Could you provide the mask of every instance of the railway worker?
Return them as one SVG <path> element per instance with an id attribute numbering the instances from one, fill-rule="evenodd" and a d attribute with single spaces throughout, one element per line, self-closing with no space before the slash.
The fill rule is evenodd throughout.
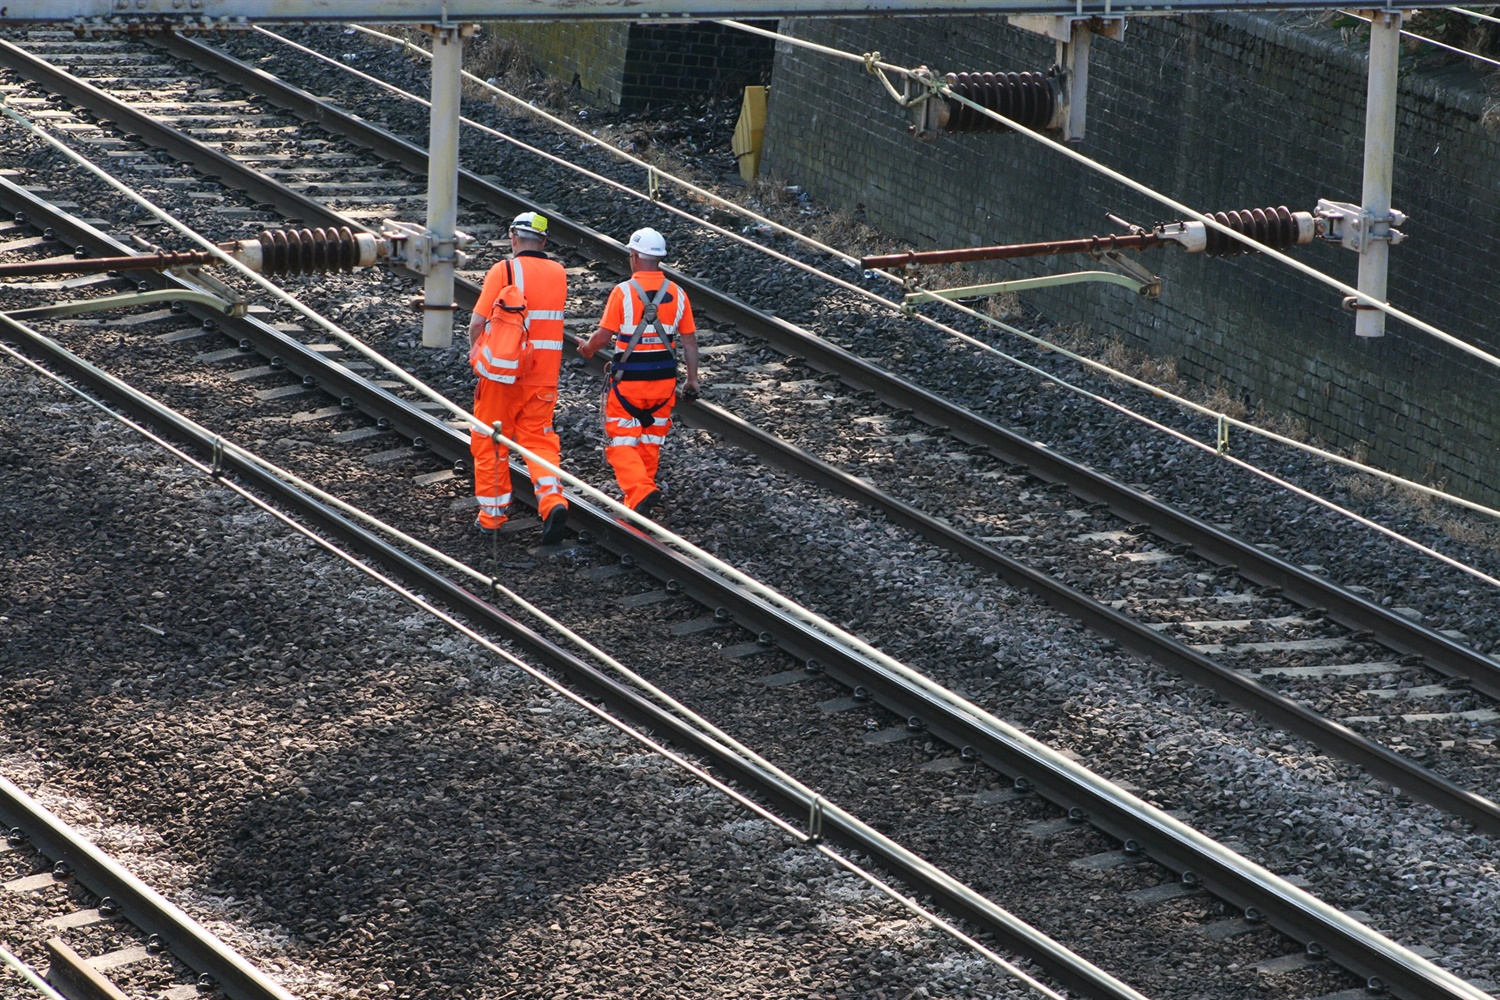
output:
<path id="1" fill-rule="evenodd" d="M 553 427 L 564 336 L 564 312 L 567 296 L 567 280 L 563 265 L 545 254 L 548 220 L 536 212 L 521 212 L 510 225 L 511 256 L 496 263 L 487 274 L 469 326 L 470 344 L 475 346 L 502 291 L 514 284 L 524 297 L 526 309 L 524 316 L 531 347 L 531 363 L 509 368 L 488 364 L 471 349 L 471 360 L 478 375 L 473 414 L 488 426 L 498 423 L 502 434 L 556 466 L 560 464 L 560 439 Z M 471 428 L 471 452 L 474 460 L 475 494 L 480 509 L 475 523 L 484 534 L 494 534 L 507 520 L 512 497 L 508 454 L 488 435 Z M 556 473 L 526 459 L 543 525 L 541 544 L 555 544 L 563 539 L 568 508 Z"/>
<path id="2" fill-rule="evenodd" d="M 578 340 L 578 354 L 587 359 L 612 340 L 616 349 L 614 359 L 606 369 L 605 456 L 613 468 L 627 506 L 647 517 L 662 498 L 656 479 L 661 447 L 671 426 L 671 416 L 677 393 L 679 341 L 686 373 L 682 391 L 683 399 L 697 399 L 699 384 L 696 328 L 690 303 L 682 289 L 662 272 L 661 263 L 667 254 L 665 239 L 655 229 L 645 228 L 632 233 L 627 246 L 632 276 L 610 292 L 599 327 L 590 338 Z"/>

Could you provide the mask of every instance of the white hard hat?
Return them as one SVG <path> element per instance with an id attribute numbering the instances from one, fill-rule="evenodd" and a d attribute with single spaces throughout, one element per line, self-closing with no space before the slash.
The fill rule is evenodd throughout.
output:
<path id="1" fill-rule="evenodd" d="M 525 234 L 543 237 L 547 236 L 548 219 L 540 214 L 530 211 L 521 213 L 515 217 L 510 228 Z"/>
<path id="2" fill-rule="evenodd" d="M 667 255 L 667 249 L 664 237 L 658 232 L 651 228 L 644 228 L 636 231 L 632 234 L 628 242 L 628 248 L 643 256 L 662 258 Z"/>

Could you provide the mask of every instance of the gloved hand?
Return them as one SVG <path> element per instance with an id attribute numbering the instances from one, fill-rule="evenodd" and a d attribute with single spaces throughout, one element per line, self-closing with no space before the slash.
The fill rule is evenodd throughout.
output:
<path id="1" fill-rule="evenodd" d="M 689 402 L 698 400 L 700 397 L 700 390 L 696 387 L 685 387 L 679 391 L 679 398 L 684 401 Z"/>

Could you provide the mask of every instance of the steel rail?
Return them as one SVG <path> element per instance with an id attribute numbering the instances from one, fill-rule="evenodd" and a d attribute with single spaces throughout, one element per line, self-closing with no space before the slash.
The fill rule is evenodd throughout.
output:
<path id="1" fill-rule="evenodd" d="M 674 275 L 690 292 L 703 314 L 728 319 L 745 330 L 793 345 L 814 367 L 835 373 L 848 384 L 870 390 L 954 430 L 956 437 L 983 445 L 999 457 L 1024 464 L 1043 479 L 1065 483 L 1078 495 L 1107 504 L 1119 517 L 1151 523 L 1158 536 L 1187 543 L 1213 561 L 1236 563 L 1242 576 L 1292 595 L 1307 591 L 1306 603 L 1327 607 L 1329 616 L 1355 629 L 1394 621 L 1429 641 L 1466 651 L 1496 673 L 1500 668 L 1489 659 L 1241 541 L 1079 465 L 879 369 L 859 358 L 688 278 Z M 924 515 L 864 496 L 889 514 L 970 561 L 1036 593 L 1056 609 L 1121 642 L 1132 651 L 1177 672 L 1420 799 L 1466 819 L 1485 832 L 1500 834 L 1500 805 L 1351 730 L 1032 569 Z M 171 35 L 156 42 L 175 55 L 261 95 L 337 134 L 343 134 L 420 175 L 426 170 L 426 151 L 263 72 L 192 40 Z M 391 408 L 366 380 L 341 368 L 330 372 L 326 359 L 293 339 L 260 324 L 251 324 L 239 339 L 292 373 L 315 382 L 364 411 L 391 420 L 391 427 L 424 448 L 436 442 L 427 414 L 408 403 Z M 781 455 L 784 467 L 839 488 L 858 489 L 856 480 L 791 451 L 712 407 L 701 408 L 704 422 L 764 453 Z M 558 237 L 605 259 L 622 260 L 624 250 L 614 240 L 553 213 L 551 226 Z M 505 217 L 533 205 L 472 175 L 464 175 L 460 192 Z M 351 225 L 351 221 L 299 195 L 284 202 L 328 227 Z M 454 290 L 460 305 L 471 308 L 479 289 L 460 279 Z M 184 134 L 173 138 L 175 150 L 190 153 L 202 145 Z M 512 477 L 524 502 L 532 503 L 528 476 Z M 141 114 L 90 87 L 111 103 L 111 115 Z M 259 185 L 260 194 L 282 204 L 273 182 Z M 455 464 L 467 460 L 467 434 L 461 450 L 450 458 Z M 692 424 L 695 407 L 683 407 L 680 418 Z M 1348 609 L 1373 613 L 1375 622 L 1349 614 Z M 1490 694 L 1490 686 L 1475 680 L 1474 686 Z M 230 158 L 238 173 L 250 171 Z M 1413 653 L 1414 643 L 1395 647 Z M 222 155 L 209 161 L 222 166 Z"/>
<path id="2" fill-rule="evenodd" d="M 936 701 L 898 677 L 888 676 L 853 653 L 831 645 L 815 630 L 764 604 L 610 518 L 597 522 L 590 523 L 617 552 L 635 550 L 641 568 L 664 580 L 688 581 L 704 604 L 725 606 L 726 616 L 755 631 L 765 627 L 788 637 L 778 643 L 796 658 L 815 662 L 845 683 L 864 688 L 893 710 L 921 718 L 926 727 L 955 746 L 971 747 L 987 764 L 1020 776 L 1044 772 L 1042 778 L 1028 778 L 1032 785 L 1114 835 L 1148 843 L 1152 856 L 1181 871 L 1192 872 L 1207 887 L 1226 899 L 1267 912 L 1273 925 L 1299 939 L 1318 943 L 1330 956 L 1361 973 L 1380 979 L 1403 996 L 1484 996 L 1451 977 L 1234 854 L 1228 863 L 1215 862 L 1210 855 L 1223 848 L 1186 843 L 1198 835 L 1167 817 L 1155 816 L 1158 827 L 1140 817 L 1155 810 L 1128 795 L 1124 806 L 1112 801 L 1119 789 L 1085 789 L 1068 773 L 1071 763 L 1025 741 L 1020 748 L 975 726 L 972 712 Z M 730 319 L 737 316 L 774 334 L 792 334 L 794 338 L 851 357 L 741 303 L 704 289 L 703 297 Z M 850 370 L 837 372 L 847 382 L 885 394 L 906 385 L 861 361 Z M 618 259 L 623 253 L 619 244 L 583 227 L 557 219 L 557 232 L 578 232 L 584 245 Z M 479 182 L 494 202 L 516 209 L 536 207 L 496 187 Z M 459 437 L 452 429 L 417 411 L 431 429 L 434 451 L 446 436 Z M 450 441 L 454 454 L 467 453 L 466 435 L 460 445 Z M 688 288 L 703 289 L 699 283 L 680 278 Z"/>
<path id="3" fill-rule="evenodd" d="M 1036 791 L 1083 820 L 1127 842 L 1141 842 L 1153 859 L 1183 873 L 1183 878 L 1243 907 L 1259 909 L 1275 927 L 1348 968 L 1384 984 L 1394 995 L 1412 1000 L 1491 1000 L 1486 994 L 1095 775 L 1010 726 L 967 705 L 933 697 L 933 692 L 882 668 L 607 515 L 586 502 L 574 500 L 573 516 L 606 538 L 610 549 L 635 553 L 637 563 L 658 578 L 677 581 L 690 596 L 724 599 L 732 609 L 728 615 L 744 625 L 775 627 L 780 647 L 883 704 L 922 712 L 908 724 L 964 749 L 968 758 L 1014 776 L 1017 786 Z M 694 749 L 783 808 L 806 808 L 812 804 L 738 757 L 705 745 L 692 729 L 488 604 L 484 599 L 439 574 L 261 468 L 213 445 L 217 437 L 157 404 L 51 341 L 0 314 L 0 328 L 19 339 L 25 350 L 109 398 L 127 412 L 215 461 L 241 479 L 410 583 L 435 594 L 447 605 L 503 629 L 521 648 L 563 671 L 582 692 Z M 1048 969 L 1050 974 L 1091 996 L 1122 997 L 1112 985 L 1059 962 L 1055 953 L 994 916 L 994 905 L 944 878 L 926 862 L 825 817 L 825 825 L 839 841 L 880 858 L 884 864 Z"/>
<path id="4" fill-rule="evenodd" d="M 1199 521 L 1100 475 L 883 371 L 859 358 L 688 278 L 674 275 L 689 291 L 703 314 L 726 319 L 807 358 L 809 364 L 947 426 L 961 439 L 986 446 L 993 455 L 1024 464 L 1044 480 L 1066 483 L 1078 496 L 1104 503 L 1126 520 L 1147 521 L 1160 537 L 1189 544 L 1212 561 L 1235 563 L 1242 576 L 1295 596 L 1305 590 L 1305 603 L 1326 607 L 1330 618 L 1383 635 L 1374 624 L 1400 623 L 1420 638 L 1465 651 L 1496 673 L 1500 668 L 1489 659 Z M 1227 667 L 934 520 L 875 497 L 866 489 L 861 498 L 963 557 L 1042 597 L 1054 608 L 1115 639 L 1134 652 L 1175 671 L 1423 801 L 1466 819 L 1485 832 L 1500 835 L 1500 804 L 1463 787 Z M 426 168 L 425 150 L 260 71 L 192 40 L 171 36 L 156 41 L 175 55 L 255 92 L 335 133 L 344 134 L 421 176 Z M 267 326 L 251 324 L 240 341 L 365 412 L 390 419 L 392 428 L 424 448 L 436 442 L 427 414 L 408 403 L 393 408 L 364 379 L 341 368 L 330 372 L 326 358 Z M 699 412 L 705 426 L 764 454 L 779 455 L 783 467 L 843 490 L 859 490 L 865 484 L 786 447 L 712 407 L 680 409 L 683 422 L 694 423 Z M 552 228 L 559 238 L 606 259 L 622 260 L 623 248 L 600 233 L 552 213 Z M 475 176 L 465 175 L 460 194 L 505 217 L 533 205 Z M 330 227 L 351 225 L 353 221 L 299 195 L 284 203 Z M 460 279 L 454 290 L 460 305 L 471 308 L 479 289 Z M 532 503 L 528 476 L 512 477 L 524 502 Z M 180 135 L 173 148 L 190 153 L 202 144 Z M 115 105 L 111 115 L 140 114 L 96 90 Z M 455 464 L 467 460 L 467 433 L 461 450 L 449 457 Z M 262 183 L 261 195 L 283 204 L 276 191 Z M 1373 612 L 1374 621 L 1354 616 L 1354 612 Z M 1416 652 L 1413 643 L 1395 646 L 1403 652 Z M 1490 686 L 1475 680 L 1474 687 L 1491 694 Z"/>
<path id="5" fill-rule="evenodd" d="M 764 339 L 781 352 L 803 358 L 812 367 L 838 376 L 846 385 L 876 393 L 881 399 L 966 443 L 985 446 L 993 457 L 1026 467 L 1040 479 L 1065 485 L 1084 501 L 1103 503 L 1126 522 L 1147 523 L 1154 534 L 1169 542 L 1189 545 L 1205 560 L 1236 569 L 1241 577 L 1262 586 L 1278 588 L 1292 602 L 1325 611 L 1329 618 L 1353 630 L 1367 630 L 1397 653 L 1421 656 L 1426 666 L 1500 701 L 1500 662 L 1157 500 L 925 390 L 848 351 L 675 271 L 671 276 L 689 292 L 697 312 Z M 427 174 L 425 150 L 298 88 L 194 40 L 171 34 L 153 40 L 170 52 L 227 81 L 237 83 L 293 113 L 366 147 L 421 177 Z M 623 273 L 627 269 L 625 247 L 597 231 L 549 210 L 550 232 L 559 243 L 576 247 Z M 540 206 L 466 171 L 460 171 L 460 197 L 508 218 L 523 210 L 541 211 Z M 457 293 L 471 306 L 465 288 Z"/>
<path id="6" fill-rule="evenodd" d="M 227 945 L 212 935 L 192 918 L 134 876 L 8 780 L 0 776 L 0 820 L 23 831 L 35 847 L 52 860 L 66 862 L 77 879 L 95 895 L 114 898 L 122 915 L 143 932 L 159 935 L 173 955 L 196 972 L 213 977 L 219 988 L 234 1000 L 295 1000 L 295 996 L 268 978 Z M 14 332 L 18 327 L 0 313 L 0 325 Z"/>
<path id="7" fill-rule="evenodd" d="M 672 583 L 728 621 L 765 635 L 785 652 L 882 705 L 982 763 L 1032 788 L 1075 816 L 1124 841 L 1142 843 L 1151 857 L 1232 903 L 1264 913 L 1272 926 L 1307 944 L 1314 944 L 1335 960 L 1361 974 L 1389 984 L 1398 997 L 1450 997 L 1479 1000 L 1483 994 L 1290 884 L 1217 844 L 986 713 L 940 689 L 891 672 L 838 643 L 809 624 L 749 594 L 696 563 L 582 501 L 575 501 L 572 520 L 656 578 Z M 0 178 L 0 201 L 102 252 L 129 252 L 127 248 Z M 448 457 L 467 455 L 468 436 L 372 385 L 364 397 L 393 407 L 397 418 L 425 425 L 433 452 Z M 219 318 L 230 337 L 253 333 L 269 342 L 297 343 L 252 318 Z M 426 568 L 381 542 L 376 552 L 414 583 Z M 320 385 L 334 385 L 353 374 L 310 350 L 305 363 L 321 366 Z M 488 613 L 483 600 L 450 583 L 447 598 L 475 613 Z M 330 518 L 331 532 L 356 543 L 359 530 L 331 512 L 312 512 Z M 952 908 L 983 924 L 985 915 L 972 913 L 973 900 L 952 899 L 935 889 Z M 1012 940 L 1004 927 L 993 931 L 1023 954 L 1028 944 Z M 181 284 L 174 275 L 154 275 L 163 284 Z M 923 871 L 902 873 L 922 885 Z M 264 484 L 272 492 L 286 487 L 279 480 Z M 15 322 L 0 317 L 0 326 L 16 330 Z"/>
<path id="8" fill-rule="evenodd" d="M 677 411 L 680 419 L 738 445 L 781 468 L 877 509 L 891 521 L 910 529 L 969 562 L 1041 597 L 1053 608 L 1076 619 L 1096 633 L 1118 640 L 1123 646 L 1210 689 L 1232 703 L 1251 708 L 1273 724 L 1307 738 L 1326 752 L 1355 764 L 1418 799 L 1469 820 L 1478 830 L 1500 837 L 1500 803 L 1451 782 L 1419 764 L 1278 693 L 1174 639 L 981 542 L 946 523 L 921 512 L 873 486 L 701 400 Z"/>
<path id="9" fill-rule="evenodd" d="M 211 458 L 219 475 L 230 475 L 306 520 L 407 583 L 437 597 L 444 605 L 503 633 L 522 650 L 567 677 L 576 690 L 710 761 L 714 767 L 793 816 L 807 816 L 816 806 L 820 819 L 818 833 L 876 858 L 902 878 L 943 901 L 949 910 L 981 927 L 1018 954 L 1038 963 L 1066 986 L 1102 1000 L 1145 1000 L 1141 995 L 926 861 L 821 798 L 812 798 L 611 677 L 489 603 L 485 598 L 429 567 L 261 466 L 217 445 L 218 436 L 0 312 L 0 329 L 17 339 L 25 353 L 78 382 L 178 444 Z M 655 545 L 589 503 L 574 498 L 571 516 L 628 544 Z M 292 1000 L 283 994 L 247 994 L 242 1000 Z M 180 939 L 195 944 L 173 925 L 169 940 L 175 948 Z M 0 778 L 0 796 L 9 789 Z M 9 803 L 0 797 L 0 811 Z"/>

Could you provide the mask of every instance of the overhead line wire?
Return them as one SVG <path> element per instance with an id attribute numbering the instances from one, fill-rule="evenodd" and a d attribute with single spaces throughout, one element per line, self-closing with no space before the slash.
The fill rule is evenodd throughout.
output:
<path id="1" fill-rule="evenodd" d="M 1251 247 L 1315 280 L 1350 296 L 1495 367 L 1500 369 L 1500 357 L 1459 339 L 1432 325 L 1254 239 L 1232 229 L 1210 216 L 1196 210 L 1136 180 L 955 92 L 946 83 L 935 88 L 935 92 L 964 105 L 1022 135 L 1060 153 L 1082 165 Z M 714 22 L 776 40 L 826 53 L 833 53 L 846 60 L 866 62 L 865 57 L 820 45 L 729 19 L 721 19 Z M 920 80 L 911 69 L 896 67 L 893 71 L 910 78 Z M 884 71 L 890 64 L 875 60 L 869 64 Z"/>
<path id="2" fill-rule="evenodd" d="M 379 359 L 414 390 L 464 418 L 498 444 L 532 464 L 553 473 L 578 496 L 588 497 L 628 524 L 688 556 L 703 567 L 758 598 L 777 607 L 789 617 L 822 634 L 919 689 L 932 698 L 986 726 L 1002 729 L 1021 741 L 1041 747 L 1025 735 L 840 626 L 819 615 L 764 582 L 749 575 L 660 524 L 644 517 L 576 475 L 491 428 L 444 396 L 272 284 L 268 288 L 343 342 L 358 345 L 365 355 Z M 218 248 L 81 155 L 0 104 L 0 112 L 16 120 L 152 214 L 219 253 Z M 225 258 L 260 283 L 264 279 L 231 258 Z M 1056 765 L 1066 770 L 1078 766 L 1060 757 Z"/>
<path id="3" fill-rule="evenodd" d="M 628 521 L 660 538 L 677 542 L 697 558 L 701 552 L 715 563 L 719 562 L 684 539 L 667 532 L 654 522 L 639 517 L 635 512 L 595 489 L 592 485 L 553 465 L 545 458 L 533 454 L 518 444 L 479 421 L 477 417 L 453 403 L 444 396 L 427 386 L 400 366 L 346 332 L 279 287 L 226 254 L 215 244 L 205 239 L 177 220 L 32 123 L 8 108 L 0 107 L 0 111 L 94 173 L 110 185 L 169 225 L 200 244 L 281 301 L 289 305 L 336 339 L 351 346 L 368 358 L 382 365 L 420 394 L 433 401 L 441 404 L 453 414 L 515 453 L 559 475 L 574 488 L 622 514 Z M 1385 480 L 1459 505 L 1500 520 L 1499 511 L 1432 488 L 1276 434 L 1270 431 L 1215 411 L 1162 389 L 1012 326 L 1002 323 L 955 302 L 947 302 L 949 306 L 1068 358 L 1202 414 L 1226 421 L 1246 431 L 1342 465 L 1369 473 Z M 1169 429 L 1144 415 L 1073 384 L 1059 376 L 1014 357 L 980 340 L 929 317 L 916 313 L 915 318 L 999 358 L 1038 375 L 1084 397 L 1101 403 L 1143 424 L 1160 429 L 1206 450 L 1207 446 L 1191 437 Z M 816 273 L 841 286 L 887 307 L 899 309 L 899 305 L 872 292 L 745 238 L 738 234 L 671 206 L 661 205 L 696 223 L 703 225 L 800 268 Z M 1492 579 L 1475 568 L 1466 566 L 1423 545 L 1415 540 L 1391 531 L 1320 498 L 1314 498 L 1331 509 L 1342 512 L 1356 521 L 1367 524 L 1414 549 L 1433 556 L 1487 582 Z M 313 50 L 288 42 L 292 47 L 306 51 L 351 73 L 369 80 L 419 103 L 428 103 L 422 99 L 337 62 Z M 609 179 L 570 164 L 554 156 L 527 146 L 537 153 L 618 187 L 638 197 L 649 200 L 649 196 Z M 1273 482 L 1283 485 L 1295 492 L 1304 492 L 1288 483 L 1236 459 L 1236 464 L 1242 464 Z M 472 123 L 521 146 L 527 145 L 478 123 Z M 575 129 L 589 141 L 600 142 L 596 138 Z M 824 248 L 838 256 L 853 260 L 831 248 Z M 274 38 L 281 37 L 263 29 L 255 29 Z M 779 601 L 786 601 L 778 592 L 771 591 Z M 396 42 L 402 40 L 369 32 Z"/>
<path id="4" fill-rule="evenodd" d="M 1500 67 L 1500 60 L 1485 56 L 1432 38 L 1406 29 L 1401 29 L 1400 34 L 1405 37 L 1426 43 L 1435 47 L 1496 67 Z M 1371 19 L 1351 10 L 1339 10 L 1339 13 L 1367 24 L 1371 23 Z"/>
<path id="5" fill-rule="evenodd" d="M 1106 375 L 1166 399 L 1189 410 L 1224 421 L 1237 428 L 1294 449 L 1500 520 L 1500 511 L 1276 433 L 1185 398 L 1037 336 L 947 299 L 940 303 Z M 821 269 L 775 250 L 677 207 L 656 201 L 660 208 L 837 285 L 886 308 L 901 311 L 900 304 Z M 1157 429 L 1170 430 L 1147 417 L 1071 383 L 1064 378 L 1016 358 L 983 341 L 923 314 L 911 314 L 914 318 L 998 358 L 1029 371 Z M 526 110 L 630 162 L 654 170 L 652 165 L 466 71 L 463 76 Z M 547 152 L 489 126 L 464 118 L 464 123 L 641 200 L 651 201 L 650 195 Z M 262 28 L 256 30 L 416 103 L 431 105 L 425 99 Z M 738 204 L 708 193 L 716 201 L 756 221 L 768 222 L 807 245 L 844 260 L 857 263 L 858 259 L 757 215 Z M 1465 569 L 1471 569 L 1411 539 L 1369 522 L 1371 526 L 1422 552 Z M 351 24 L 370 36 L 404 46 L 408 51 L 430 57 L 429 52 L 402 39 Z M 808 42 L 808 47 L 866 65 L 867 59 Z M 695 192 L 703 190 L 668 172 L 660 175 Z M 1361 523 L 1363 518 L 1335 504 L 1319 501 Z M 1299 493 L 1299 488 L 1268 473 L 1269 480 Z M 1196 445 L 1202 445 L 1194 438 L 1168 431 Z M 884 271 L 875 271 L 879 276 L 900 282 Z M 900 69 L 875 59 L 873 65 Z M 1488 581 L 1478 570 L 1471 570 Z"/>
<path id="6" fill-rule="evenodd" d="M 945 300 L 942 304 L 1090 368 L 1190 410 L 1277 443 L 1500 520 L 1500 511 L 1296 440 L 1209 408 L 953 301 Z M 1016 357 L 922 313 L 912 317 L 987 353 L 1145 424 L 1207 451 L 1218 452 L 1200 441 Z M 1294 493 L 1302 495 L 1411 548 L 1499 587 L 1500 580 L 1293 484 L 1236 457 L 1233 462 Z M 660 208 L 833 283 L 885 307 L 900 311 L 900 304 L 672 205 L 655 202 Z M 652 201 L 649 195 L 465 117 L 464 123 L 638 199 Z M 655 169 L 648 163 L 465 71 L 465 78 L 580 137 L 640 166 Z M 415 103 L 431 106 L 425 99 L 265 29 L 257 28 L 261 33 Z M 787 228 L 771 223 L 800 241 L 839 258 L 858 263 L 857 259 Z M 428 52 L 402 39 L 355 25 L 350 26 L 376 38 L 402 45 L 407 51 L 431 58 Z M 737 204 L 710 194 L 716 200 L 756 221 L 768 221 Z M 697 191 L 689 182 L 663 171 L 662 177 Z M 899 281 L 880 270 L 879 275 Z"/>
<path id="7" fill-rule="evenodd" d="M 168 441 L 6 344 L 0 344 L 0 349 L 162 449 L 183 464 L 210 477 L 307 540 L 497 656 L 610 727 L 704 783 L 771 825 L 813 849 L 1003 970 L 1008 975 L 1051 1000 L 1065 1000 L 1060 995 L 937 914 L 896 890 L 882 879 L 786 821 L 708 771 L 580 695 L 525 660 L 502 647 L 421 596 L 314 531 Z M 683 720 L 697 726 L 723 753 L 726 746 L 746 764 L 773 777 L 807 799 L 823 802 L 823 807 L 875 834 L 870 828 L 649 683 L 520 596 L 506 592 L 519 607 L 535 615 L 596 658 L 658 697 Z M 440 556 L 445 565 L 457 566 L 474 579 L 483 576 L 377 518 L 322 491 L 259 456 L 221 438 L 216 438 L 228 452 L 313 496 L 426 553 Z M 1026 930 L 1035 929 L 997 905 L 997 910 Z M 954 886 L 963 884 L 942 873 Z"/>
<path id="8" fill-rule="evenodd" d="M 1500 24 L 1500 17 L 1497 17 L 1472 10 L 1458 7 L 1447 7 L 1442 8 L 1450 12 L 1462 14 L 1476 19 L 1496 24 Z"/>

